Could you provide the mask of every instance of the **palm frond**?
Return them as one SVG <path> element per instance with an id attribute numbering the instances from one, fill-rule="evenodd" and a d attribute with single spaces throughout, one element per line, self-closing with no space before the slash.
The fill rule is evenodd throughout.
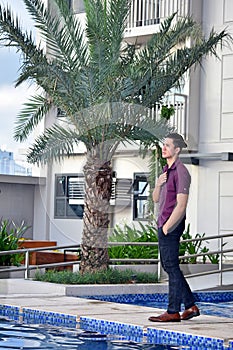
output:
<path id="1" fill-rule="evenodd" d="M 176 12 L 174 13 L 170 16 L 164 19 L 166 20 L 162 21 L 161 25 L 160 26 L 160 33 L 166 34 L 170 29 L 173 21 L 177 13 Z"/>
<path id="2" fill-rule="evenodd" d="M 28 10 L 35 22 L 35 26 L 39 29 L 42 37 L 46 42 L 47 47 L 53 55 L 53 59 L 55 59 L 62 62 L 64 69 L 72 69 L 79 64 L 83 64 L 86 63 L 86 52 L 84 44 L 84 38 L 83 31 L 79 22 L 73 16 L 69 9 L 66 1 L 55 1 L 50 3 L 51 10 L 47 10 L 42 0 L 23 0 Z M 74 38 L 76 35 L 75 41 L 76 45 L 74 47 Z M 55 4 L 55 8 L 53 8 L 53 3 Z"/>
<path id="3" fill-rule="evenodd" d="M 123 103 L 112 103 L 110 104 L 106 104 L 95 106 L 95 112 L 91 109 L 86 111 L 86 118 L 89 119 L 88 125 L 89 129 L 83 128 L 80 134 L 80 138 L 86 145 L 89 150 L 94 146 L 112 140 L 112 142 L 136 142 L 140 141 L 144 146 L 154 144 L 168 133 L 174 130 L 165 119 L 156 121 L 156 119 L 149 109 L 145 109 L 142 105 L 129 104 Z"/>
<path id="4" fill-rule="evenodd" d="M 128 140 L 136 141 L 140 141 L 141 145 L 145 148 L 152 147 L 159 141 L 163 139 L 166 134 L 174 130 L 168 123 L 164 120 L 153 121 L 152 119 L 146 118 L 136 125 L 132 126 L 132 129 L 131 129 L 129 134 L 125 136 Z"/>
<path id="5" fill-rule="evenodd" d="M 5 8 L 0 5 L 0 22 L 1 42 L 6 46 L 14 47 L 23 53 L 22 60 L 21 73 L 16 81 L 16 86 L 27 80 L 33 80 L 47 92 L 53 100 L 57 98 L 58 90 L 64 100 L 66 97 L 67 105 L 71 106 L 73 104 L 77 108 L 84 100 L 83 96 L 87 96 L 88 86 L 86 90 L 85 87 L 82 83 L 88 80 L 87 76 L 88 72 L 75 70 L 71 70 L 68 72 L 64 70 L 63 64 L 55 61 L 49 62 L 42 49 L 34 43 L 31 33 L 23 32 L 20 26 L 20 22 L 18 17 L 13 15 L 10 7 Z M 79 53 L 79 41 L 77 37 L 77 50 Z M 56 103 L 59 107 L 59 103 L 56 100 Z M 33 0 L 34 4 L 38 1 Z M 38 2 L 42 6 L 41 1 Z M 79 72 L 80 74 L 80 78 L 78 78 Z"/>
<path id="6" fill-rule="evenodd" d="M 60 107 L 74 123 L 76 119 L 71 119 L 75 111 L 86 107 L 86 103 L 88 96 L 84 82 L 87 76 L 81 72 L 71 71 L 68 72 L 63 70 L 61 66 L 54 61 L 50 63 L 44 61 L 42 65 L 40 60 L 35 63 L 35 59 L 32 65 L 30 58 L 25 58 L 21 68 L 21 72 L 16 81 L 16 86 L 28 80 L 34 80 L 46 92 L 50 99 L 56 106 Z M 85 120 L 81 121 L 85 124 Z"/>
<path id="7" fill-rule="evenodd" d="M 217 56 L 217 47 L 222 45 L 232 39 L 225 29 L 217 34 L 213 29 L 208 38 L 204 38 L 200 33 L 200 27 L 193 19 L 188 17 L 184 19 L 179 20 L 174 27 L 169 27 L 172 23 L 172 16 L 167 22 L 165 28 L 165 33 L 162 25 L 161 32 L 155 34 L 149 42 L 147 46 L 136 55 L 133 64 L 133 70 L 131 65 L 128 71 L 128 76 L 124 82 L 123 97 L 125 98 L 134 96 L 134 100 L 148 107 L 161 100 L 165 93 L 174 87 L 179 88 L 185 73 L 196 64 L 200 64 L 203 58 L 211 54 Z M 191 42 L 190 47 L 184 45 L 188 38 Z"/>
<path id="8" fill-rule="evenodd" d="M 86 31 L 90 53 L 90 66 L 92 70 L 96 87 L 95 91 L 101 92 L 102 97 L 117 94 L 116 84 L 116 80 L 115 78 L 119 73 L 120 66 L 119 65 L 120 50 L 125 26 L 125 21 L 128 11 L 127 0 L 106 1 L 98 0 L 84 0 L 87 20 L 87 24 Z"/>
<path id="9" fill-rule="evenodd" d="M 77 18 L 67 5 L 67 3 L 62 0 L 54 0 L 57 5 L 59 9 L 59 16 L 63 23 L 64 38 L 68 39 L 65 46 L 70 48 L 69 51 L 72 52 L 73 67 L 77 69 L 88 65 L 89 59 L 89 53 L 88 48 L 86 44 L 84 29 L 80 22 L 79 22 Z"/>
<path id="10" fill-rule="evenodd" d="M 126 18 L 128 14 L 129 10 L 129 5 L 130 1 L 120 0 L 112 0 L 108 2 L 109 11 L 107 9 L 107 23 L 108 43 L 110 51 L 110 58 L 113 62 L 118 60 L 121 49 L 122 40 L 124 35 L 124 31 L 126 26 Z"/>
<path id="11" fill-rule="evenodd" d="M 33 63 L 34 58 L 39 59 L 43 62 L 44 55 L 42 50 L 38 47 L 36 45 L 33 41 L 32 34 L 31 32 L 23 32 L 20 25 L 20 21 L 18 17 L 13 14 L 10 7 L 8 5 L 5 9 L 0 3 L 0 42 L 5 46 L 11 47 L 15 47 L 17 51 L 21 51 L 25 56 L 30 57 Z"/>
<path id="12" fill-rule="evenodd" d="M 183 78 L 185 73 L 192 67 L 198 64 L 201 65 L 203 60 L 207 56 L 211 54 L 218 58 L 217 47 L 224 44 L 224 42 L 230 40 L 229 34 L 224 30 L 217 34 L 212 31 L 207 39 L 204 39 L 199 43 L 190 47 L 186 47 L 179 49 L 167 60 L 162 68 L 158 71 L 156 70 L 155 76 L 151 79 L 150 86 L 150 93 L 146 96 L 145 100 L 146 104 L 152 101 L 158 101 L 165 93 L 167 91 L 173 87 L 177 87 L 177 85 Z"/>
<path id="13" fill-rule="evenodd" d="M 174 15 L 165 20 L 166 24 L 164 29 L 164 22 L 161 26 L 160 31 L 154 34 L 147 44 L 146 48 L 145 48 L 139 52 L 139 57 L 140 61 L 146 60 L 147 63 L 151 58 L 158 65 L 162 63 L 169 57 L 179 48 L 187 46 L 187 40 L 192 41 L 192 45 L 197 42 L 201 43 L 203 37 L 202 34 L 200 24 L 195 21 L 190 17 L 186 17 L 179 19 L 173 26 L 173 21 Z"/>
<path id="14" fill-rule="evenodd" d="M 47 99 L 44 97 L 40 95 L 34 95 L 36 96 L 30 98 L 28 103 L 25 103 L 25 107 L 20 113 L 16 122 L 14 137 L 16 141 L 22 141 L 26 140 L 29 135 L 32 131 L 39 123 L 44 117 L 51 107 L 51 102 Z"/>
<path id="15" fill-rule="evenodd" d="M 29 149 L 29 151 L 27 155 L 27 159 L 29 163 L 37 163 L 45 164 L 49 161 L 55 161 L 59 162 L 65 157 L 63 156 L 68 156 L 72 154 L 74 149 L 74 144 L 77 144 L 79 142 L 79 138 L 76 132 L 70 129 L 66 129 L 58 124 L 54 124 L 51 128 L 46 129 L 44 133 L 37 138 L 34 143 Z"/>

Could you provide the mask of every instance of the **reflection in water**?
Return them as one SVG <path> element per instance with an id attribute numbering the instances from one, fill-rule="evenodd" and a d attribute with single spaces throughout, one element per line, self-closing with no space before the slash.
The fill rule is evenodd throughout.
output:
<path id="1" fill-rule="evenodd" d="M 150 350 L 181 349 L 181 347 L 174 347 L 167 345 L 160 345 L 132 342 L 134 341 L 127 341 L 123 336 L 105 335 L 95 332 L 86 331 L 78 329 L 73 329 L 48 325 L 27 325 L 11 321 L 5 318 L 0 318 L 0 349 L 8 350 L 23 349 L 39 350 L 42 349 L 50 350 L 48 349 L 85 350 Z"/>

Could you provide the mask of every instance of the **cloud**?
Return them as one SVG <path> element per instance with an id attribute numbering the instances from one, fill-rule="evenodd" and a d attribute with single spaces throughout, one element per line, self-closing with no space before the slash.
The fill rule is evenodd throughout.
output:
<path id="1" fill-rule="evenodd" d="M 24 102 L 26 102 L 28 98 L 34 91 L 33 87 L 29 87 L 25 84 L 15 89 L 12 85 L 4 85 L 0 86 L 0 114 L 1 126 L 0 141 L 0 145 L 4 145 L 4 147 L 9 151 L 13 151 L 14 153 L 18 153 L 19 149 L 26 146 L 27 143 L 23 145 L 15 141 L 13 136 L 14 134 L 15 124 L 18 114 L 22 108 Z"/>
<path id="2" fill-rule="evenodd" d="M 14 83 L 18 75 L 18 71 L 20 66 L 20 53 L 16 53 L 16 49 L 2 48 L 1 47 L 0 52 L 1 75 L 0 76 L 0 118 L 1 122 L 0 135 L 0 145 L 8 151 L 12 151 L 16 155 L 21 148 L 27 148 L 28 144 L 27 142 L 22 144 L 15 141 L 13 136 L 14 134 L 15 123 L 19 112 L 29 96 L 33 93 L 33 87 L 28 88 L 27 84 L 23 84 L 19 87 L 15 88 Z M 9 6 L 14 14 L 18 16 L 20 20 L 20 24 L 24 30 L 33 30 L 33 22 L 25 8 L 23 1 L 1 0 L 1 6 Z"/>
<path id="3" fill-rule="evenodd" d="M 31 30 L 33 27 L 33 21 L 30 16 L 26 9 L 24 4 L 23 1 L 16 0 L 14 1 L 5 0 L 1 0 L 1 5 L 5 6 L 5 7 L 9 6 L 13 13 L 13 14 L 18 16 L 20 20 L 20 25 L 24 28 L 22 29 L 27 29 Z"/>
<path id="4" fill-rule="evenodd" d="M 28 91 L 26 87 L 27 86 L 16 88 L 12 85 L 3 85 L 1 86 L 0 87 L 0 96 L 1 94 L 0 106 L 2 109 L 6 109 L 8 110 L 10 105 L 11 110 L 12 109 L 16 109 L 14 108 L 17 107 L 22 103 L 22 99 L 25 99 L 25 94 L 28 95 Z"/>

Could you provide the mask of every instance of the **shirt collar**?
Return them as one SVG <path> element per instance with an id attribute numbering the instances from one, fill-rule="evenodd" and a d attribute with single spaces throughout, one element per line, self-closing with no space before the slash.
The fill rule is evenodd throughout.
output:
<path id="1" fill-rule="evenodd" d="M 167 171 L 168 169 L 172 170 L 176 169 L 177 165 L 182 162 L 181 161 L 178 157 L 175 162 L 174 162 L 170 168 L 169 169 L 167 163 L 164 167 L 164 171 Z"/>

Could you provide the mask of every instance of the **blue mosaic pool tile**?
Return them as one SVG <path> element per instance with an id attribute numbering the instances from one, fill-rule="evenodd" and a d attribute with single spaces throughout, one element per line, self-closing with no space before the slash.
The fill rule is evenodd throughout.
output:
<path id="1" fill-rule="evenodd" d="M 86 296 L 83 298 L 92 299 L 105 301 L 112 302 L 132 304 L 137 304 L 138 300 L 140 302 L 146 301 L 144 302 L 155 302 L 168 303 L 168 293 L 156 293 L 154 294 L 132 294 L 110 295 L 104 295 Z M 222 302 L 226 302 L 233 301 L 233 291 L 225 291 L 227 292 L 219 291 L 212 291 L 208 292 L 195 292 L 194 295 L 196 301 L 207 302 L 215 302 L 213 303 Z"/>
<path id="2" fill-rule="evenodd" d="M 93 319 L 89 317 L 80 317 L 80 325 L 81 329 L 100 332 L 104 334 L 109 334 L 122 335 L 127 339 L 134 340 L 139 342 L 142 341 L 143 335 L 143 327 L 139 326 L 121 323 L 109 321 L 98 319 Z"/>
<path id="3" fill-rule="evenodd" d="M 12 320 L 17 320 L 18 322 L 20 315 L 20 307 L 13 306 L 7 305 L 0 305 L 0 315 L 6 317 L 10 318 Z"/>
<path id="4" fill-rule="evenodd" d="M 65 326 L 75 328 L 77 324 L 76 317 L 76 316 L 66 314 L 56 313 L 38 310 L 35 310 L 27 308 L 23 308 L 22 317 L 23 315 L 23 322 L 28 321 L 29 323 L 50 324 L 56 325 L 59 326 Z"/>
<path id="5" fill-rule="evenodd" d="M 206 350 L 206 349 L 211 350 L 221 350 L 225 349 L 223 340 L 221 339 L 212 338 L 183 333 L 173 331 L 151 328 L 147 328 L 147 340 L 149 343 L 160 344 L 166 344 L 180 346 L 187 346 L 191 349 Z"/>
<path id="6" fill-rule="evenodd" d="M 224 302 L 233 301 L 233 291 L 212 291 L 208 292 L 198 292 L 194 293 L 194 298 L 195 296 L 196 301 L 207 302 L 215 302 L 213 303 Z"/>
<path id="7" fill-rule="evenodd" d="M 229 350 L 233 350 L 233 340 L 230 340 L 229 343 Z"/>
<path id="8" fill-rule="evenodd" d="M 166 293 L 158 293 L 154 294 L 130 294 L 110 295 L 104 295 L 88 296 L 84 296 L 84 298 L 91 299 L 101 300 L 106 301 L 120 303 L 125 303 L 134 304 L 138 302 L 136 301 L 146 301 L 167 302 L 168 300 L 168 294 Z"/>

